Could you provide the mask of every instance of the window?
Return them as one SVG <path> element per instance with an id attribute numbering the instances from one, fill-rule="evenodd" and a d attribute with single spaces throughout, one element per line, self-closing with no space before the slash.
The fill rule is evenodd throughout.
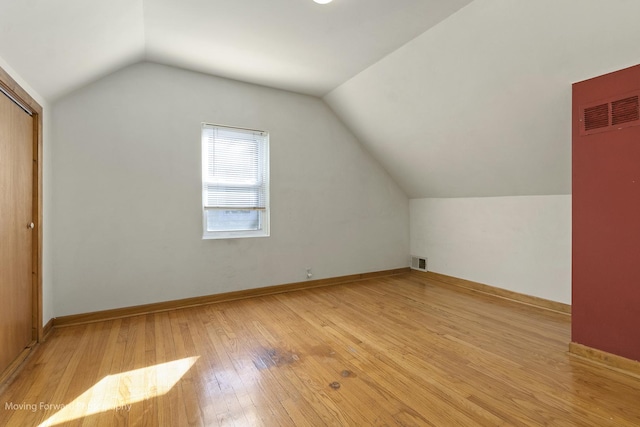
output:
<path id="1" fill-rule="evenodd" d="M 206 124 L 202 125 L 202 139 L 203 221 L 204 229 L 203 238 L 208 239 L 251 237 L 269 236 L 269 138 L 267 132 Z"/>

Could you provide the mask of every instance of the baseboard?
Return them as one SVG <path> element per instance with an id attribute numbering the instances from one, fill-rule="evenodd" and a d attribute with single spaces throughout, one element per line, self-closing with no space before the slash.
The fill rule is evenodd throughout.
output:
<path id="1" fill-rule="evenodd" d="M 53 321 L 54 328 L 116 319 L 179 309 L 250 298 L 308 289 L 356 282 L 376 278 L 408 273 L 411 269 L 405 268 L 358 274 L 279 285 L 197 297 L 114 309 L 57 317 Z"/>
<path id="2" fill-rule="evenodd" d="M 42 342 L 46 341 L 46 338 L 47 340 L 49 334 L 53 331 L 54 323 L 54 319 L 52 318 L 43 326 Z"/>
<path id="3" fill-rule="evenodd" d="M 34 347 L 31 345 L 22 350 L 22 351 L 14 361 L 2 372 L 0 372 L 0 395 L 4 389 L 12 380 L 19 371 L 23 363 L 31 353 L 33 351 Z"/>
<path id="4" fill-rule="evenodd" d="M 413 273 L 437 282 L 460 287 L 474 291 L 514 301 L 549 310 L 556 312 L 571 315 L 571 306 L 566 304 L 537 297 L 528 295 L 491 286 L 434 272 L 423 272 L 412 270 Z"/>
<path id="5" fill-rule="evenodd" d="M 574 342 L 569 343 L 569 354 L 573 355 L 597 364 L 606 366 L 606 367 L 640 378 L 640 362 L 600 350 Z"/>
<path id="6" fill-rule="evenodd" d="M 0 396 L 6 388 L 13 380 L 24 366 L 24 362 L 28 359 L 39 346 L 40 342 L 39 342 L 34 339 L 32 342 L 27 345 L 9 365 L 3 372 L 0 372 Z M 51 321 L 48 323 L 52 323 Z"/>

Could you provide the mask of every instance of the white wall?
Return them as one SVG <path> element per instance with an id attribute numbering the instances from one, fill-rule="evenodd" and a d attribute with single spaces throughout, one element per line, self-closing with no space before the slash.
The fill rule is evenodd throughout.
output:
<path id="1" fill-rule="evenodd" d="M 51 148 L 52 146 L 50 113 L 48 101 L 32 88 L 28 82 L 24 79 L 0 56 L 0 65 L 43 109 L 43 226 L 43 264 L 42 268 L 43 290 L 43 327 L 53 316 L 53 288 L 52 265 L 52 247 L 50 214 L 52 210 L 52 188 L 51 184 L 52 166 L 52 155 Z"/>
<path id="2" fill-rule="evenodd" d="M 411 254 L 428 257 L 428 269 L 435 272 L 486 284 L 521 293 L 564 303 L 571 304 L 571 195 L 553 196 L 531 196 L 468 198 L 439 198 L 411 199 L 410 204 Z"/>
<path id="3" fill-rule="evenodd" d="M 54 191 L 56 196 L 53 216 L 56 316 L 295 282 L 305 280 L 305 268 L 311 267 L 317 279 L 407 266 L 409 206 L 407 197 L 321 100 L 314 98 L 144 62 L 124 69 L 60 99 L 54 106 Z M 200 123 L 205 122 L 269 130 L 271 153 L 271 238 L 201 240 Z"/>

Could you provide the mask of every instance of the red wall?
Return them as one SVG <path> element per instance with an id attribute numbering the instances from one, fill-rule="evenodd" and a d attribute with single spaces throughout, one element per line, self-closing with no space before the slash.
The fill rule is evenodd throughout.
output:
<path id="1" fill-rule="evenodd" d="M 572 300 L 572 341 L 634 360 L 640 360 L 640 126 L 633 126 L 581 136 L 581 113 L 580 106 L 640 89 L 640 65 L 572 85 L 573 87 L 573 114 L 572 127 L 573 161 L 573 238 L 572 255 L 573 259 Z"/>

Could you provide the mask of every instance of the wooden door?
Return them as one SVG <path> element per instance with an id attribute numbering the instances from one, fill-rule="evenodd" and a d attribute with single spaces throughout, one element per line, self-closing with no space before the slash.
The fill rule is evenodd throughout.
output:
<path id="1" fill-rule="evenodd" d="M 33 155 L 34 129 L 33 117 L 0 91 L 0 374 L 33 342 L 33 257 L 32 247 L 33 231 L 33 171 L 34 159 Z"/>

